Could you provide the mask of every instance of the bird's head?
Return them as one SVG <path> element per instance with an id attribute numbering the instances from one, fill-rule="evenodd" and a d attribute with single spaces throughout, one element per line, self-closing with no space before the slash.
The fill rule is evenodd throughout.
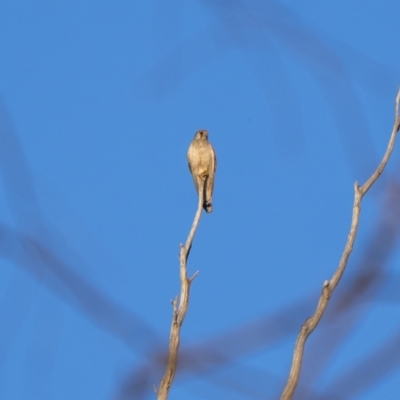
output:
<path id="1" fill-rule="evenodd" d="M 197 131 L 194 137 L 195 140 L 208 140 L 208 134 L 207 130 L 200 130 L 198 131 Z"/>

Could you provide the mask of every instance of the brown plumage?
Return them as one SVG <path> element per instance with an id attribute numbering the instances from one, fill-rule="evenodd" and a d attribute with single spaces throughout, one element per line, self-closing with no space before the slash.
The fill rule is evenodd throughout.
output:
<path id="1" fill-rule="evenodd" d="M 204 180 L 204 197 L 203 208 L 209 214 L 212 210 L 212 197 L 214 182 L 214 176 L 216 169 L 216 157 L 213 148 L 208 140 L 208 132 L 205 130 L 200 130 L 196 132 L 193 140 L 190 144 L 187 154 L 189 169 L 192 175 L 197 194 L 199 191 L 199 184 L 200 180 Z"/>

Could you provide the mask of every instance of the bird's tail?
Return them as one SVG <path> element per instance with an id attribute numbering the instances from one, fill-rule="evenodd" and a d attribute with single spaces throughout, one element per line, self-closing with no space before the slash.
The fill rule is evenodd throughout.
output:
<path id="1" fill-rule="evenodd" d="M 207 213 L 211 213 L 212 211 L 212 202 L 211 193 L 208 193 L 207 186 L 208 188 L 208 175 L 206 175 L 204 180 L 203 203 L 203 208 Z"/>
<path id="2" fill-rule="evenodd" d="M 208 202 L 207 200 L 203 203 L 203 207 L 204 209 L 207 213 L 211 213 L 212 211 L 212 205 L 211 198 Z"/>

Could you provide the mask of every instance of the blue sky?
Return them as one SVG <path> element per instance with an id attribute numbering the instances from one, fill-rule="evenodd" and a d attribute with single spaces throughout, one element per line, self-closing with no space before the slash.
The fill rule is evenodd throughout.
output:
<path id="1" fill-rule="evenodd" d="M 144 377 L 143 398 L 154 398 L 152 387 L 162 376 L 158 360 L 166 348 L 171 318 L 170 300 L 179 292 L 178 269 L 179 243 L 185 242 L 198 201 L 187 166 L 186 151 L 196 130 L 206 128 L 218 158 L 212 214 L 202 215 L 188 263 L 189 274 L 200 270 L 191 288 L 189 310 L 182 329 L 182 366 L 170 393 L 171 400 L 277 398 L 288 374 L 295 337 L 302 322 L 313 312 L 323 282 L 333 274 L 345 242 L 350 222 L 354 181 L 365 182 L 385 150 L 393 121 L 393 104 L 399 82 L 398 21 L 400 5 L 397 1 L 349 2 L 225 0 L 149 1 L 4 0 L 0 2 L 0 148 L 2 178 L 0 182 L 0 319 L 0 399 L 107 399 L 140 398 L 136 384 Z M 399 398 L 399 358 L 390 350 L 398 335 L 398 209 L 399 151 L 396 147 L 386 171 L 364 200 L 357 242 L 347 269 L 323 321 L 307 342 L 304 368 L 297 398 L 325 399 L 326 393 L 353 399 Z M 376 351 L 378 356 L 369 363 L 367 358 Z"/>

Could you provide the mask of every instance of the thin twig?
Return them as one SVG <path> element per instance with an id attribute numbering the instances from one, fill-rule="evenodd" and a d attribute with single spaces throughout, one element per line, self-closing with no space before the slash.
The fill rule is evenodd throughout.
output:
<path id="1" fill-rule="evenodd" d="M 168 396 L 169 390 L 172 384 L 176 370 L 179 344 L 180 340 L 180 330 L 187 311 L 189 299 L 189 292 L 191 283 L 197 274 L 197 271 L 192 277 L 188 278 L 186 265 L 189 252 L 192 244 L 193 238 L 199 222 L 203 205 L 204 191 L 204 181 L 200 181 L 199 188 L 199 198 L 197 210 L 185 246 L 180 245 L 180 253 L 179 257 L 180 263 L 180 278 L 181 288 L 179 302 L 179 306 L 177 306 L 178 300 L 178 296 L 172 301 L 173 311 L 172 321 L 170 331 L 169 347 L 167 359 L 167 363 L 165 373 L 160 383 L 160 386 L 157 392 L 157 400 L 166 400 Z"/>
<path id="2" fill-rule="evenodd" d="M 386 151 L 380 163 L 374 172 L 364 184 L 360 186 L 355 181 L 354 188 L 354 195 L 353 210 L 350 229 L 345 247 L 340 260 L 339 264 L 330 281 L 323 282 L 322 292 L 316 309 L 312 317 L 308 318 L 301 327 L 295 345 L 291 368 L 287 382 L 281 396 L 281 400 L 291 400 L 295 390 L 299 379 L 303 354 L 305 343 L 308 337 L 318 324 L 327 306 L 329 299 L 340 280 L 344 272 L 355 241 L 359 218 L 361 202 L 363 197 L 380 175 L 384 169 L 387 163 L 393 149 L 396 135 L 400 128 L 399 106 L 400 100 L 400 87 L 395 100 L 395 112 L 394 123 Z"/>

